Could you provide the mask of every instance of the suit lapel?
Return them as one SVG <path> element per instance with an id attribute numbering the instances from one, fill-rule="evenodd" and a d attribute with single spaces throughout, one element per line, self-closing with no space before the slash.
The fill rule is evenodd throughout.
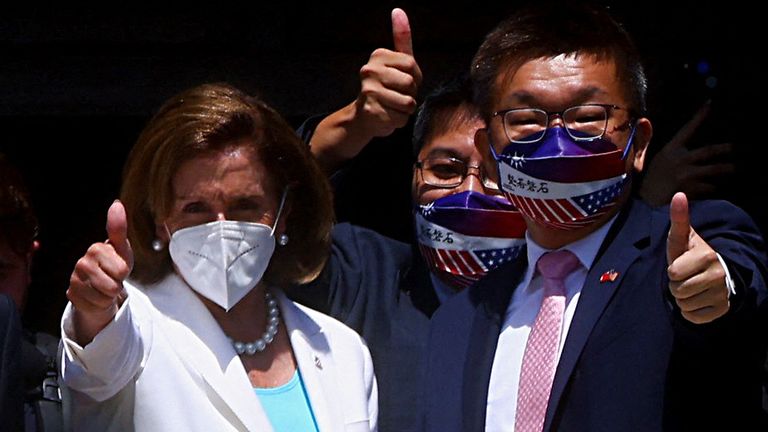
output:
<path id="1" fill-rule="evenodd" d="M 588 273 L 574 314 L 557 368 L 547 410 L 544 430 L 548 430 L 551 425 L 558 405 L 576 364 L 593 329 L 609 302 L 620 286 L 628 269 L 648 245 L 650 229 L 651 213 L 646 206 L 630 201 L 622 213 L 618 216 L 601 246 L 600 251 Z M 614 281 L 600 282 L 602 274 L 613 270 L 618 274 Z"/>
<path id="2" fill-rule="evenodd" d="M 186 366 L 190 375 L 199 377 L 201 387 L 208 395 L 213 405 L 237 428 L 243 430 L 260 430 L 271 431 L 271 425 L 252 388 L 242 363 L 218 324 L 202 303 L 185 283 L 175 275 L 171 275 L 157 285 L 145 290 L 155 307 L 168 318 L 161 321 L 161 326 L 171 346 Z"/>
<path id="3" fill-rule="evenodd" d="M 517 260 L 489 274 L 476 285 L 470 288 L 470 301 L 476 305 L 470 333 L 463 376 L 463 430 L 479 431 L 485 429 L 486 411 L 491 371 L 503 320 L 513 292 L 525 273 L 527 252 L 523 248 Z"/>
<path id="4" fill-rule="evenodd" d="M 290 337 L 292 347 L 318 427 L 319 431 L 342 431 L 345 427 L 343 414 L 339 409 L 346 404 L 328 400 L 341 395 L 335 394 L 339 387 L 336 368 L 327 339 L 320 326 L 303 311 L 292 302 L 280 291 L 274 290 Z"/>

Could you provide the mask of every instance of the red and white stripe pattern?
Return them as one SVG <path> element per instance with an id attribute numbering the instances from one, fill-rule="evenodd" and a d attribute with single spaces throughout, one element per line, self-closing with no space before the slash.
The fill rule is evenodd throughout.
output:
<path id="1" fill-rule="evenodd" d="M 588 225 L 611 209 L 615 204 L 618 197 L 622 192 L 627 181 L 627 175 L 623 174 L 609 179 L 567 183 L 554 182 L 533 177 L 518 170 L 505 162 L 499 164 L 503 180 L 502 188 L 506 197 L 524 214 L 538 222 L 560 229 L 577 229 Z M 528 188 L 524 185 L 536 185 L 536 188 Z"/>
<path id="2" fill-rule="evenodd" d="M 471 285 L 482 277 L 488 271 L 467 251 L 461 251 L 430 248 L 420 244 L 419 247 L 422 255 L 429 265 L 451 275 L 450 277 L 458 287 L 465 288 Z"/>
<path id="3" fill-rule="evenodd" d="M 429 266 L 448 274 L 457 287 L 467 287 L 482 277 L 489 271 L 515 258 L 525 244 L 525 237 L 507 238 L 472 236 L 459 233 L 428 221 L 418 213 L 416 219 L 419 247 L 422 255 Z M 440 233 L 439 237 L 433 234 Z"/>

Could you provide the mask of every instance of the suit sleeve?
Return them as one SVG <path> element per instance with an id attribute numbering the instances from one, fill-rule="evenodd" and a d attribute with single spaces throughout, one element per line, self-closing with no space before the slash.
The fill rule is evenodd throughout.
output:
<path id="1" fill-rule="evenodd" d="M 379 301 L 385 293 L 397 292 L 402 274 L 411 264 L 411 249 L 409 245 L 390 239 L 370 230 L 344 223 L 334 226 L 331 255 L 324 269 L 318 278 L 310 284 L 293 287 L 287 291 L 291 299 L 331 316 L 360 332 L 365 321 L 368 308 L 371 302 Z"/>
<path id="2" fill-rule="evenodd" d="M 766 260 L 765 245 L 757 227 L 744 212 L 731 204 L 718 200 L 691 204 L 691 226 L 723 259 L 735 284 L 735 295 L 731 295 L 729 311 L 723 316 L 707 324 L 695 324 L 687 321 L 677 312 L 673 323 L 674 339 L 668 370 L 668 387 L 686 395 L 669 396 L 669 412 L 679 412 L 678 421 L 709 418 L 704 413 L 737 413 L 737 422 L 754 425 L 760 412 L 761 396 L 760 382 L 765 358 L 765 328 L 760 316 L 761 303 L 764 310 L 766 294 Z"/>
<path id="3" fill-rule="evenodd" d="M 73 340 L 73 309 L 71 303 L 66 306 L 61 322 L 62 344 L 61 375 L 68 388 L 82 393 L 97 401 L 103 401 L 115 395 L 138 375 L 151 341 L 151 324 L 143 317 L 147 312 L 141 308 L 142 304 L 137 292 L 126 285 L 129 296 L 118 311 L 113 321 L 109 324 L 86 346 L 82 347 Z"/>
<path id="4" fill-rule="evenodd" d="M 728 315 L 753 314 L 768 295 L 766 283 L 768 273 L 765 243 L 758 229 L 750 217 L 741 209 L 723 201 L 694 203 L 691 208 L 691 224 L 697 232 L 723 259 L 735 284 L 735 294 L 731 300 L 731 309 Z"/>
<path id="5" fill-rule="evenodd" d="M 374 372 L 372 360 L 369 350 L 365 344 L 361 342 L 364 353 L 364 373 L 366 386 L 366 390 L 368 397 L 368 409 L 370 430 L 374 432 L 378 430 L 378 392 L 377 381 Z"/>

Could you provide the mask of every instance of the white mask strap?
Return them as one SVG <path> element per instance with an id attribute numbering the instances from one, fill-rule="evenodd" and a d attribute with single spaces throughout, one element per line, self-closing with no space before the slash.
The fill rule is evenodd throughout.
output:
<path id="1" fill-rule="evenodd" d="M 274 236 L 274 233 L 279 220 L 283 210 L 288 191 L 288 188 L 286 187 L 283 192 L 280 203 L 273 226 L 271 231 L 271 235 Z"/>

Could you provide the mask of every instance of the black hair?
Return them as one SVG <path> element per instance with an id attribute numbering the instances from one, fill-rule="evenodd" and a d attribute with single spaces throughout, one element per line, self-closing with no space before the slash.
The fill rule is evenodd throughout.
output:
<path id="1" fill-rule="evenodd" d="M 425 98 L 417 113 L 413 131 L 412 141 L 414 156 L 418 158 L 418 154 L 425 143 L 434 136 L 436 132 L 465 124 L 480 116 L 473 103 L 472 88 L 469 78 L 469 74 L 465 72 L 441 83 Z"/>
<path id="2" fill-rule="evenodd" d="M 618 78 L 634 111 L 643 114 L 646 110 L 647 81 L 639 55 L 629 35 L 615 19 L 602 7 L 587 4 L 555 3 L 538 2 L 521 9 L 500 23 L 487 36 L 475 55 L 470 72 L 476 104 L 487 122 L 498 94 L 499 78 L 509 78 L 505 75 L 530 60 L 557 56 L 563 54 L 595 55 L 601 60 L 613 60 L 616 65 Z"/>

